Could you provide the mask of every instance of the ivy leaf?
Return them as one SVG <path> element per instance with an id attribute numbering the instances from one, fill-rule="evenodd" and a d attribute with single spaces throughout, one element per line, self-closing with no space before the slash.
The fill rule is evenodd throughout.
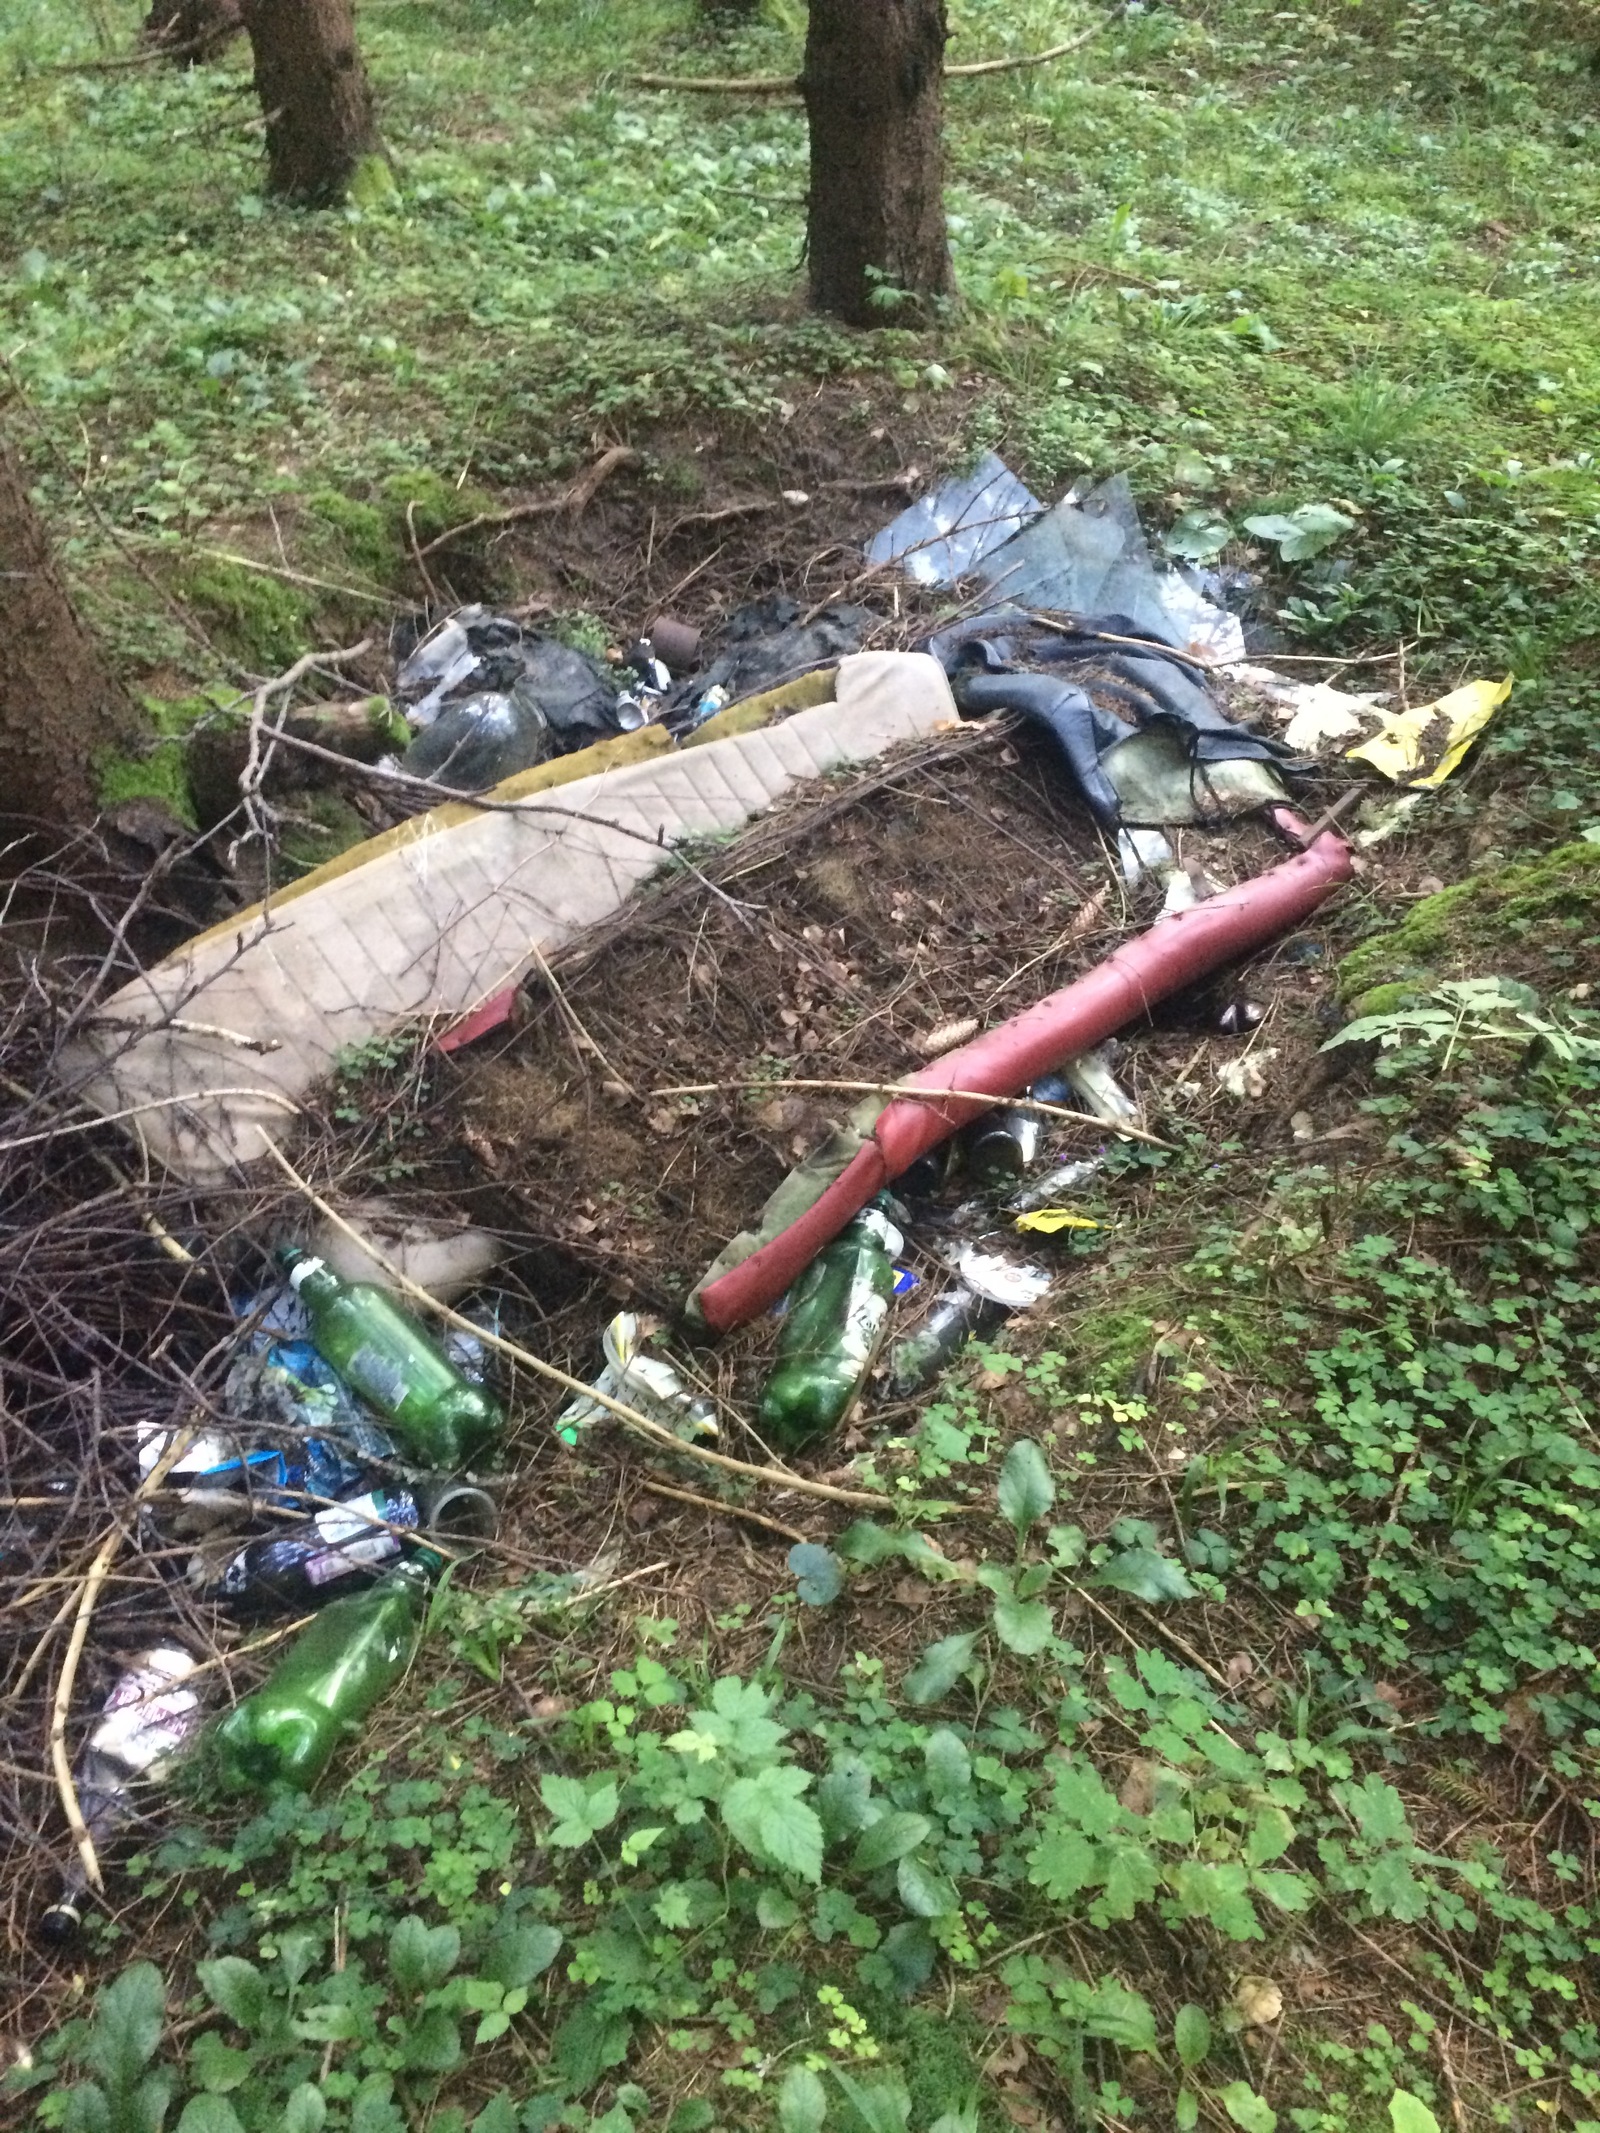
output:
<path id="1" fill-rule="evenodd" d="M 1248 2082 L 1237 2080 L 1217 2092 L 1217 2098 L 1235 2124 L 1245 2133 L 1275 2133 L 1277 2122 L 1276 2113 L 1253 2089 Z"/>
<path id="2" fill-rule="evenodd" d="M 1440 2133 L 1437 2118 L 1430 2108 L 1412 2093 L 1396 2089 L 1390 2100 L 1389 2108 L 1393 2133 Z"/>
<path id="3" fill-rule="evenodd" d="M 1213 509 L 1205 506 L 1195 506 L 1183 512 L 1164 535 L 1163 544 L 1168 553 L 1197 562 L 1210 561 L 1224 549 L 1233 536 L 1230 524 Z"/>
<path id="4" fill-rule="evenodd" d="M 993 1612 L 994 1631 L 1006 1648 L 1021 1656 L 1034 1656 L 1048 1647 L 1054 1633 L 1053 1617 L 1047 1604 L 1041 1601 L 1022 1601 L 1003 1595 L 996 1599 Z"/>
<path id="5" fill-rule="evenodd" d="M 812 1543 L 799 1543 L 788 1554 L 788 1566 L 796 1577 L 798 1595 L 803 1604 L 816 1608 L 825 1607 L 838 1598 L 843 1589 L 843 1571 L 839 1560 L 828 1548 Z"/>
<path id="6" fill-rule="evenodd" d="M 559 1848 L 577 1849 L 610 1824 L 619 1809 L 616 1785 L 607 1778 L 594 1783 L 567 1776 L 547 1775 L 540 1782 L 541 1801 L 557 1820 L 546 1841 Z"/>
<path id="7" fill-rule="evenodd" d="M 795 2065 L 787 2072 L 778 2096 L 778 2116 L 782 2133 L 821 2133 L 827 2114 L 827 2096 L 819 2075 L 807 2066 Z"/>
<path id="8" fill-rule="evenodd" d="M 159 2044 L 164 2016 L 165 1986 L 161 1971 L 152 1962 L 132 1965 L 98 1995 L 94 2025 L 84 2057 L 90 2067 L 113 2093 L 131 2091 Z"/>
<path id="9" fill-rule="evenodd" d="M 954 1634 L 931 1645 L 907 1675 L 903 1685 L 905 1695 L 910 1702 L 920 1705 L 935 1702 L 945 1696 L 966 1671 L 971 1662 L 979 1640 L 977 1632 Z"/>
<path id="10" fill-rule="evenodd" d="M 1174 2040 L 1179 2059 L 1184 2069 L 1193 2069 L 1202 2063 L 1209 2053 L 1212 2039 L 1211 2023 L 1204 2009 L 1193 2003 L 1186 2003 L 1179 2011 L 1174 2023 Z"/>
<path id="11" fill-rule="evenodd" d="M 1243 522 L 1246 531 L 1277 546 L 1285 563 L 1306 560 L 1333 546 L 1356 523 L 1351 517 L 1327 504 L 1312 503 L 1302 506 L 1288 515 L 1267 514 L 1248 518 Z"/>
<path id="12" fill-rule="evenodd" d="M 1055 1501 L 1055 1483 L 1040 1445 L 1030 1439 L 1022 1438 L 1013 1443 L 1002 1466 L 998 1489 L 999 1509 L 1021 1539 L 1031 1526 L 1046 1515 Z"/>
<path id="13" fill-rule="evenodd" d="M 735 1781 L 723 1796 L 720 1806 L 722 1822 L 736 1841 L 757 1860 L 794 1873 L 814 1885 L 820 1884 L 823 1842 L 822 1825 L 815 1811 L 799 1797 L 810 1783 L 809 1773 L 792 1765 L 772 1767 Z"/>
<path id="14" fill-rule="evenodd" d="M 901 1858 L 897 1870 L 897 1889 L 902 1903 L 914 1917 L 928 1919 L 947 1916 L 959 1910 L 959 1898 L 953 1883 L 945 1876 L 935 1871 L 913 1853 Z"/>
<path id="15" fill-rule="evenodd" d="M 460 1933 L 454 1926 L 427 1927 L 421 1919 L 412 1915 L 400 1921 L 390 1935 L 388 1954 L 390 1972 L 401 1991 L 412 1995 L 438 1987 L 454 1968 L 460 1956 Z"/>
<path id="16" fill-rule="evenodd" d="M 1147 1546 L 1125 1549 L 1104 1564 L 1097 1573 L 1095 1582 L 1147 1602 L 1186 1600 L 1195 1597 L 1195 1588 L 1181 1566 L 1174 1560 Z"/>
<path id="17" fill-rule="evenodd" d="M 925 1816 L 910 1812 L 891 1812 L 883 1815 L 863 1832 L 856 1846 L 851 1863 L 853 1871 L 869 1872 L 896 1861 L 920 1845 L 931 1832 L 932 1824 Z"/>

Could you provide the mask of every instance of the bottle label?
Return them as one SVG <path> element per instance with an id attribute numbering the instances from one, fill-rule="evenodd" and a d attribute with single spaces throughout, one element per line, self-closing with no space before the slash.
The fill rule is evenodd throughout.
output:
<path id="1" fill-rule="evenodd" d="M 400 1543 L 395 1535 L 380 1530 L 363 1539 L 353 1539 L 306 1559 L 303 1572 L 311 1586 L 318 1587 L 333 1582 L 366 1565 L 383 1562 L 400 1551 Z"/>
<path id="2" fill-rule="evenodd" d="M 118 1762 L 131 1775 L 153 1770 L 162 1760 L 176 1752 L 194 1732 L 201 1715 L 201 1701 L 196 1691 L 178 1685 L 183 1672 L 193 1671 L 195 1663 L 189 1654 L 160 1651 L 148 1654 L 149 1663 L 133 1667 L 117 1681 L 87 1744 L 91 1749 Z M 183 1660 L 182 1672 L 174 1662 Z"/>
<path id="3" fill-rule="evenodd" d="M 344 1374 L 358 1392 L 383 1409 L 397 1409 L 405 1397 L 407 1387 L 404 1370 L 398 1362 L 369 1343 L 356 1350 L 347 1363 Z"/>

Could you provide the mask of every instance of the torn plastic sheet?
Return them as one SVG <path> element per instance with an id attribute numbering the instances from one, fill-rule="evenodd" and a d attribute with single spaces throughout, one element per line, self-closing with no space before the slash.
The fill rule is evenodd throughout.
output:
<path id="1" fill-rule="evenodd" d="M 505 778 L 623 731 L 616 688 L 605 668 L 582 652 L 480 606 L 468 606 L 447 619 L 403 661 L 396 678 L 396 697 L 417 736 L 401 761 L 408 774 L 436 779 L 453 791 L 482 791 Z"/>
<path id="2" fill-rule="evenodd" d="M 1302 754 L 1314 755 L 1330 743 L 1355 738 L 1367 722 L 1382 720 L 1385 700 L 1381 695 L 1349 693 L 1328 683 L 1290 680 L 1264 665 L 1233 664 L 1228 679 L 1247 688 L 1251 694 L 1265 701 L 1276 715 L 1288 718 L 1282 738 L 1287 746 Z"/>
<path id="3" fill-rule="evenodd" d="M 880 567 L 899 560 L 912 580 L 933 587 L 948 587 L 971 571 L 1046 509 L 993 452 L 985 454 L 971 473 L 948 480 L 928 496 L 918 499 L 875 536 L 865 551 L 867 563 Z"/>
<path id="4" fill-rule="evenodd" d="M 1405 781 L 1415 790 L 1437 789 L 1451 776 L 1515 685 L 1510 675 L 1500 683 L 1477 679 L 1431 704 L 1396 713 L 1386 718 L 1379 732 L 1362 745 L 1347 752 L 1350 760 L 1364 761 L 1395 782 Z M 1437 763 L 1424 776 L 1408 777 L 1422 763 L 1424 737 L 1444 721 L 1444 748 Z"/>

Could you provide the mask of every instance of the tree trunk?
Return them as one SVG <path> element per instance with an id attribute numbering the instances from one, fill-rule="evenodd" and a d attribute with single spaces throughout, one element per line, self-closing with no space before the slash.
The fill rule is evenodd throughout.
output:
<path id="1" fill-rule="evenodd" d="M 905 322 L 907 309 L 949 292 L 951 279 L 943 202 L 942 71 L 947 29 L 944 0 L 811 0 L 803 80 L 810 132 L 809 272 L 811 305 L 857 325 Z M 879 290 L 906 292 L 898 303 L 872 300 Z"/>
<path id="2" fill-rule="evenodd" d="M 266 120 L 270 192 L 288 201 L 309 206 L 338 204 L 361 160 L 380 151 L 371 90 L 356 42 L 353 0 L 244 0 L 244 17 L 255 57 L 255 85 Z"/>
<path id="3" fill-rule="evenodd" d="M 177 65 L 192 65 L 212 60 L 244 26 L 239 0 L 154 0 L 143 27 L 143 39 L 149 46 L 167 51 Z"/>
<path id="4" fill-rule="evenodd" d="M 97 811 L 95 763 L 101 752 L 129 747 L 138 740 L 139 722 L 132 703 L 110 675 L 71 604 L 55 564 L 48 535 L 31 500 L 22 468 L 0 439 L 0 612 L 5 616 L 4 657 L 0 659 L 0 812 L 6 819 L 29 818 L 52 825 L 92 821 Z"/>

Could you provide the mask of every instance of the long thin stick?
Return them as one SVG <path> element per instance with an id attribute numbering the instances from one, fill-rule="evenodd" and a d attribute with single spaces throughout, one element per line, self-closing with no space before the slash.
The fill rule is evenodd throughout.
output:
<path id="1" fill-rule="evenodd" d="M 67 1721 L 78 1668 L 96 1600 L 125 1537 L 131 1513 L 158 1488 L 192 1442 L 196 1432 L 191 1428 L 175 1431 L 172 1443 L 132 1494 L 124 1514 L 104 1540 L 82 1582 L 74 1624 L 54 1696 L 49 1734 L 50 1754 L 59 1796 L 89 1885 L 98 1891 L 104 1887 L 96 1847 L 83 1817 L 66 1748 Z"/>
<path id="2" fill-rule="evenodd" d="M 632 77 L 635 87 L 689 92 L 758 95 L 801 94 L 803 80 L 797 76 L 764 76 L 737 78 L 685 77 L 648 73 Z M 1110 13 L 1069 40 L 1037 53 L 946 66 L 942 70 L 945 79 L 973 78 L 1029 68 L 1053 61 L 1083 46 L 1102 33 L 1116 15 Z"/>
<path id="3" fill-rule="evenodd" d="M 325 1219 L 364 1250 L 396 1287 L 436 1315 L 550 1381 L 607 1409 L 629 1429 L 683 1456 L 751 1480 L 855 1507 L 880 1508 L 890 1501 L 885 1495 L 840 1489 L 774 1466 L 762 1467 L 710 1451 L 681 1439 L 649 1418 L 515 1344 L 465 1318 L 408 1277 L 371 1239 L 362 1237 L 305 1180 L 273 1140 L 263 1132 L 266 1149 L 289 1180 Z"/>
<path id="4" fill-rule="evenodd" d="M 504 527 L 536 517 L 567 511 L 581 513 L 613 471 L 640 460 L 637 449 L 614 445 L 571 487 L 555 498 L 542 499 L 479 515 L 454 526 L 414 551 L 418 564 L 441 547 L 484 527 Z"/>
<path id="5" fill-rule="evenodd" d="M 747 1521 L 797 1543 L 806 1544 L 807 1536 L 793 1527 L 746 1507 L 647 1479 L 640 1485 L 646 1492 L 709 1510 L 731 1518 Z"/>
<path id="6" fill-rule="evenodd" d="M 153 1110 L 199 1101 L 210 1101 L 225 1097 L 257 1097 L 271 1102 L 293 1115 L 300 1115 L 301 1107 L 279 1091 L 254 1086 L 198 1089 L 166 1097 L 151 1099 L 115 1112 L 95 1115 L 79 1121 L 63 1122 L 45 1131 L 0 1142 L 1 1153 L 121 1121 Z"/>
<path id="7" fill-rule="evenodd" d="M 783 1089 L 873 1094 L 935 1103 L 951 1100 L 980 1102 L 989 1107 L 1002 1105 L 1070 1123 L 1089 1125 L 1170 1152 L 1179 1152 L 1171 1142 L 1121 1121 L 1108 1120 L 1025 1096 L 1003 1096 L 990 1092 L 849 1080 L 777 1079 L 755 1079 L 665 1087 L 651 1091 L 652 1098 L 705 1095 L 743 1089 Z"/>

